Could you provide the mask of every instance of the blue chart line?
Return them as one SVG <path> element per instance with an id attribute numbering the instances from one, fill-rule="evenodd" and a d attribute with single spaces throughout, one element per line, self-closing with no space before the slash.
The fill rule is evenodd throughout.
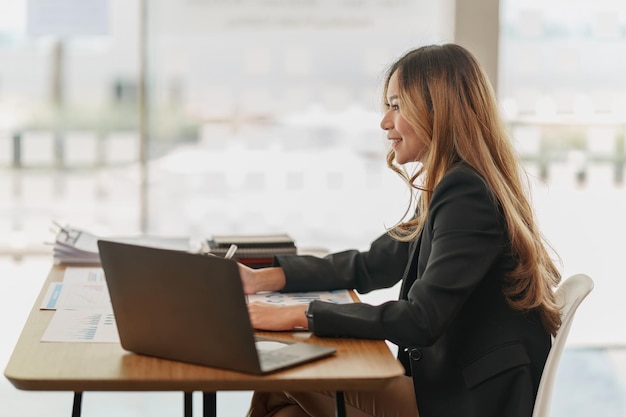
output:
<path id="1" fill-rule="evenodd" d="M 85 317 L 77 323 L 77 332 L 72 336 L 78 340 L 84 340 L 89 341 L 94 339 L 96 334 L 101 317 L 101 314 L 97 313 L 93 313 Z"/>

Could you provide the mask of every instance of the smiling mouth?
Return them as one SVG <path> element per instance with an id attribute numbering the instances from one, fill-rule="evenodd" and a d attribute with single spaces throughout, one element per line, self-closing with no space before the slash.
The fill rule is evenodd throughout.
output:
<path id="1" fill-rule="evenodd" d="M 388 138 L 392 143 L 392 145 L 394 145 L 402 141 L 402 139 L 400 138 Z"/>

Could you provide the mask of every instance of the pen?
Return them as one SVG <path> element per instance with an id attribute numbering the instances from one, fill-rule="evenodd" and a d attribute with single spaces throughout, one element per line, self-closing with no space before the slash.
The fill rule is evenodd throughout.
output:
<path id="1" fill-rule="evenodd" d="M 231 244 L 225 255 L 225 258 L 228 259 L 232 258 L 238 248 L 237 245 L 233 244 Z"/>

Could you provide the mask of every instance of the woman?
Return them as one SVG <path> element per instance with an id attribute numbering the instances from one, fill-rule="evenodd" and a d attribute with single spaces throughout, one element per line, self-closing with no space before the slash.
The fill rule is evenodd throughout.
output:
<path id="1" fill-rule="evenodd" d="M 277 307 L 258 303 L 248 306 L 254 328 L 272 330 L 307 327 L 318 336 L 386 339 L 398 345 L 398 356 L 408 375 L 380 393 L 345 393 L 348 416 L 432 416 L 531 417 L 541 373 L 555 333 L 561 322 L 553 291 L 561 277 L 542 241 L 520 175 L 520 165 L 500 119 L 494 93 L 478 62 L 468 51 L 455 44 L 425 46 L 407 53 L 389 68 L 384 90 L 385 112 L 381 125 L 391 143 L 387 165 L 402 176 L 413 192 L 419 191 L 416 215 L 398 224 L 374 242 L 367 252 L 347 251 L 320 258 L 297 256 L 277 256 L 275 267 L 259 270 L 239 266 L 246 293 L 268 290 L 292 291 L 325 290 L 344 288 L 365 292 L 402 282 L 399 300 L 376 306 L 360 303 L 340 305 L 314 301 L 306 309 L 301 306 Z M 332 393 L 255 393 L 249 416 L 331 416 L 334 403 Z M 411 175 L 402 170 L 401 165 L 417 161 L 417 170 Z"/>

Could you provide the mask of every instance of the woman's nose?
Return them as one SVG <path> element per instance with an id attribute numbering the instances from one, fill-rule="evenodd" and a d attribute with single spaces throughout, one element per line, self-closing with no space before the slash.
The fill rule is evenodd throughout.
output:
<path id="1" fill-rule="evenodd" d="M 393 128 L 393 123 L 390 119 L 387 114 L 385 114 L 382 119 L 380 123 L 380 127 L 385 131 L 390 130 Z"/>

